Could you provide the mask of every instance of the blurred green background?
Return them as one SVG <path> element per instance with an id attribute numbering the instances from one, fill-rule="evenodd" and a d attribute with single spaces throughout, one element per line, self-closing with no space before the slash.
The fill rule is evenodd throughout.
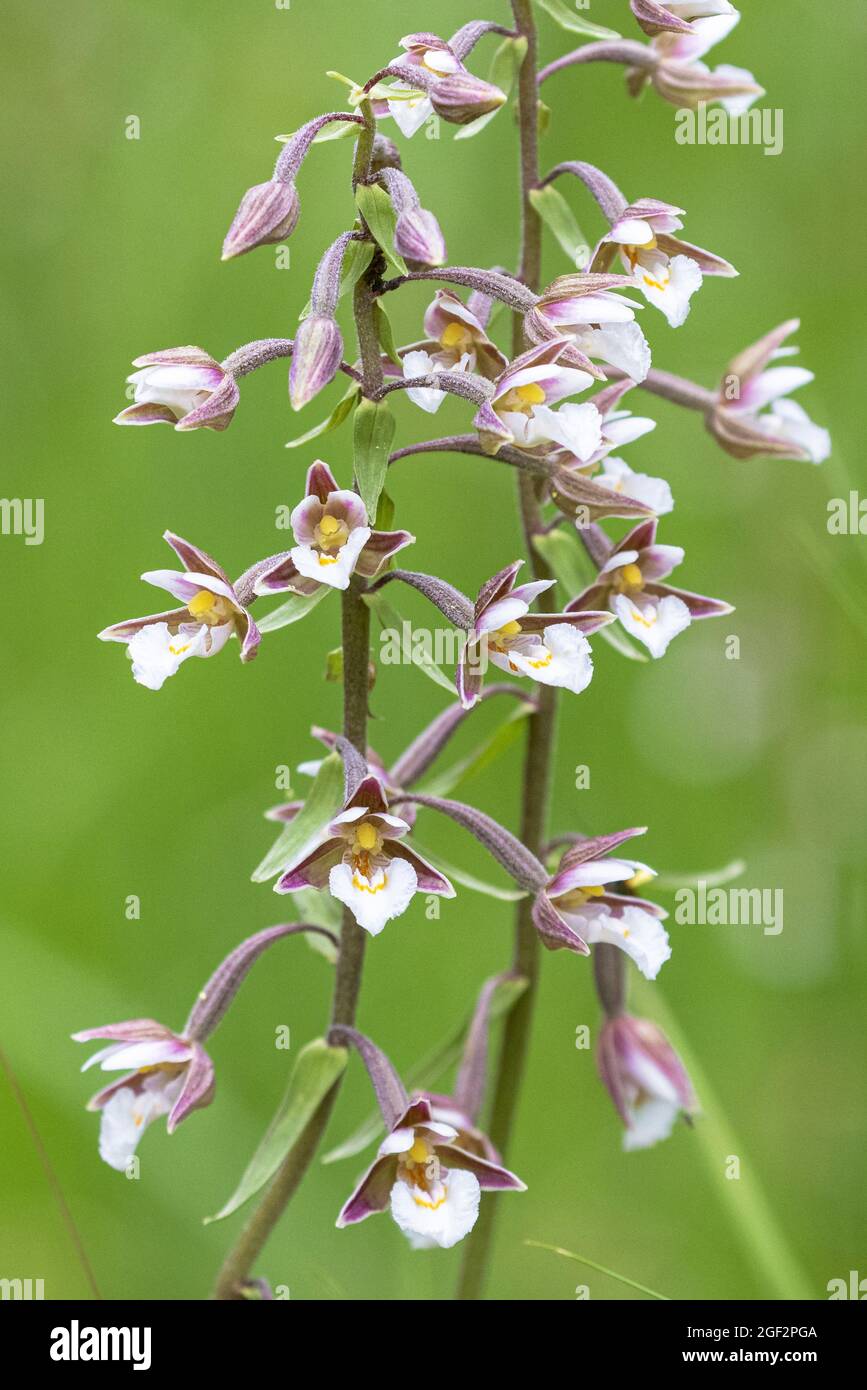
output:
<path id="1" fill-rule="evenodd" d="M 297 501 L 315 446 L 286 453 L 283 442 L 327 413 L 339 387 L 294 418 L 279 363 L 245 381 L 235 422 L 225 435 L 114 428 L 131 357 L 193 341 L 220 357 L 252 337 L 292 334 L 322 247 L 349 224 L 348 143 L 316 147 L 300 177 L 302 216 L 285 271 L 269 249 L 221 266 L 219 245 L 244 188 L 269 176 L 277 135 L 344 100 L 327 68 L 362 79 L 394 54 L 401 33 L 433 27 L 446 36 L 476 13 L 460 3 L 255 3 L 19 3 L 12 3 L 2 87 L 10 216 L 5 242 L 4 497 L 45 497 L 45 544 L 0 536 L 5 614 L 2 668 L 2 1044 L 26 1094 L 105 1297 L 202 1298 L 240 1221 L 202 1227 L 230 1193 L 283 1091 L 288 1063 L 273 1030 L 288 1023 L 295 1050 L 324 1029 L 331 968 L 300 941 L 282 942 L 254 971 L 211 1047 L 218 1070 L 217 1101 L 168 1140 L 160 1124 L 145 1137 L 137 1183 L 100 1163 L 74 1029 L 146 1014 L 178 1027 L 204 978 L 241 936 L 285 918 L 286 903 L 248 878 L 273 836 L 260 815 L 275 799 L 275 767 L 315 755 L 307 728 L 339 720 L 339 689 L 322 681 L 325 652 L 338 644 L 338 601 L 266 640 L 257 662 L 193 662 L 157 696 L 133 683 L 122 650 L 95 642 L 100 627 L 156 605 L 138 574 L 173 562 L 160 537 L 168 526 L 209 549 L 232 573 L 283 545 L 274 508 Z M 627 101 L 619 68 L 602 64 L 558 76 L 545 92 L 555 115 L 542 147 L 543 168 L 568 157 L 596 161 L 632 196 L 657 196 L 687 207 L 686 236 L 734 260 L 742 278 L 707 282 L 682 330 L 644 311 L 655 363 L 712 385 L 733 353 L 785 318 L 800 314 L 802 360 L 819 379 L 798 397 L 834 433 L 834 458 L 820 470 L 793 462 L 738 463 L 719 452 L 696 418 L 643 395 L 632 406 L 658 416 L 658 430 L 627 454 L 632 467 L 670 478 L 678 506 L 661 533 L 687 549 L 683 583 L 736 604 L 734 617 L 692 628 L 659 663 L 632 665 L 598 641 L 595 681 L 583 696 L 563 699 L 552 829 L 651 826 L 640 852 L 659 869 L 687 872 L 746 858 L 745 885 L 785 889 L 785 930 L 672 926 L 674 953 L 660 987 L 712 1089 L 705 1137 L 684 1128 L 651 1152 L 623 1155 L 617 1118 L 574 1031 L 598 1020 L 589 967 L 579 959 L 546 955 L 531 1061 L 511 1161 L 530 1191 L 505 1200 L 489 1294 L 502 1299 L 571 1299 L 579 1281 L 598 1299 L 638 1295 L 522 1243 L 526 1238 L 561 1244 L 679 1299 L 773 1296 L 762 1255 L 779 1264 L 753 1206 L 758 1180 L 809 1297 L 825 1298 L 827 1281 L 867 1267 L 864 1233 L 864 911 L 864 539 L 827 535 L 826 502 L 858 486 L 863 311 L 856 298 L 863 185 L 854 165 L 862 144 L 864 5 L 838 0 L 833 19 L 810 0 L 743 0 L 743 22 L 710 59 L 752 68 L 785 118 L 785 152 L 677 146 L 673 110 L 653 96 Z M 510 953 L 511 909 L 464 890 L 431 924 L 419 903 L 370 946 L 359 1022 L 405 1069 L 450 1030 Z M 257 1270 L 301 1298 L 447 1299 L 459 1253 L 413 1254 L 388 1218 L 340 1233 L 333 1221 L 362 1163 L 313 1168 Z M 438 455 L 402 463 L 391 481 L 399 522 L 419 536 L 411 561 L 469 590 L 521 553 L 512 472 L 480 460 Z M 507 112 L 474 141 L 403 141 L 405 167 L 444 226 L 452 263 L 513 264 L 516 244 L 515 131 Z M 3 1079 L 2 1277 L 44 1277 L 48 1298 L 87 1296 L 87 1286 L 21 1116 Z M 413 668 L 382 668 L 373 697 L 372 743 L 390 761 L 447 698 Z M 519 799 L 517 749 L 462 793 L 515 827 Z M 401 401 L 398 442 L 469 427 L 466 410 L 448 401 L 435 422 Z M 497 874 L 474 844 L 439 823 L 423 826 L 423 842 L 484 877 Z M 367 1081 L 354 1061 L 328 1134 L 335 1143 L 370 1109 Z M 392 309 L 402 338 L 416 338 L 429 294 L 415 287 Z M 594 0 L 588 17 L 637 37 L 625 0 Z M 493 703 L 473 717 L 452 752 L 467 752 L 505 713 Z M 351 475 L 349 430 L 321 447 L 344 485 Z M 544 14 L 539 17 L 544 62 L 574 45 Z M 601 223 L 579 185 L 564 189 L 591 240 Z M 569 268 L 555 245 L 547 247 L 546 278 Z M 741 1184 L 722 1178 L 728 1153 L 741 1156 Z M 484 75 L 494 42 L 485 40 L 470 65 Z M 141 896 L 141 921 L 125 920 L 126 895 Z M 590 765 L 591 789 L 574 790 L 576 765 Z M 741 660 L 724 659 L 727 634 L 741 637 Z M 141 139 L 125 138 L 127 116 L 140 117 Z M 484 16 L 505 21 L 507 6 L 490 0 Z M 735 1138 L 716 1140 L 722 1113 Z"/>

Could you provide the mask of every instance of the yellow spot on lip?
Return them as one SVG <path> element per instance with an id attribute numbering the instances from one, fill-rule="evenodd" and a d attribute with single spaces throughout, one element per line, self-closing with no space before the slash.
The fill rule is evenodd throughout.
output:
<path id="1" fill-rule="evenodd" d="M 384 873 L 382 882 L 376 885 L 372 885 L 368 882 L 359 878 L 357 874 L 354 874 L 352 881 L 353 886 L 359 891 L 375 894 L 385 889 L 388 883 L 388 876 Z"/>
<path id="2" fill-rule="evenodd" d="M 666 276 L 664 281 L 658 281 L 645 273 L 642 277 L 646 286 L 656 288 L 662 292 L 667 290 L 670 284 L 670 275 Z"/>
<path id="3" fill-rule="evenodd" d="M 183 654 L 188 651 L 191 644 L 187 643 L 180 646 L 176 646 L 171 643 L 169 645 L 169 653 L 176 656 L 184 655 Z"/>
<path id="4" fill-rule="evenodd" d="M 430 1201 L 419 1195 L 413 1190 L 413 1199 L 417 1205 L 433 1211 L 437 1210 L 446 1202 L 448 1194 L 445 1191 L 442 1197 L 435 1201 Z"/>
<path id="5" fill-rule="evenodd" d="M 529 661 L 529 665 L 535 669 L 541 669 L 550 665 L 553 658 L 553 653 L 549 651 L 540 659 Z"/>
<path id="6" fill-rule="evenodd" d="M 337 557 L 320 554 L 318 558 L 318 562 L 320 566 L 325 566 L 332 565 L 337 563 Z"/>
<path id="7" fill-rule="evenodd" d="M 652 627 L 657 621 L 657 615 L 656 611 L 652 609 L 648 610 L 650 616 L 646 617 L 633 604 L 631 617 L 642 625 L 648 628 Z"/>

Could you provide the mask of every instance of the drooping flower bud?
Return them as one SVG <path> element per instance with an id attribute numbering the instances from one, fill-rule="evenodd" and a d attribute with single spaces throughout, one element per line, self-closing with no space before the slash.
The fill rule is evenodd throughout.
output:
<path id="1" fill-rule="evenodd" d="M 661 1030 L 653 1023 L 624 1014 L 605 1020 L 597 1047 L 597 1063 L 600 1075 L 626 1127 L 623 1144 L 626 1151 L 649 1147 L 670 1135 L 678 1115 L 682 1112 L 689 1115 L 695 1112 L 697 1104 L 688 1075 L 681 1061 Z"/>
<path id="2" fill-rule="evenodd" d="M 244 196 L 223 243 L 222 260 L 225 261 L 246 253 L 259 246 L 278 243 L 289 237 L 297 224 L 300 209 L 298 195 L 294 183 L 272 179 L 248 189 Z"/>
<path id="3" fill-rule="evenodd" d="M 414 267 L 436 267 L 444 265 L 447 259 L 447 250 L 442 231 L 436 218 L 432 212 L 419 206 L 402 213 L 398 218 L 394 238 L 395 249 Z"/>
<path id="4" fill-rule="evenodd" d="M 416 268 L 443 266 L 447 258 L 446 244 L 439 224 L 433 213 L 421 207 L 417 193 L 411 181 L 398 169 L 388 168 L 381 171 L 381 180 L 389 193 L 397 218 L 394 236 L 395 250 Z"/>
<path id="5" fill-rule="evenodd" d="M 468 124 L 483 115 L 495 111 L 505 103 L 507 98 L 504 92 L 495 86 L 466 72 L 456 72 L 441 79 L 431 86 L 429 96 L 435 113 L 448 122 L 460 125 Z"/>
<path id="6" fill-rule="evenodd" d="M 334 318 L 326 315 L 312 315 L 301 323 L 296 336 L 289 377 L 289 395 L 293 409 L 299 410 L 333 380 L 343 356 L 343 342 L 340 330 Z"/>

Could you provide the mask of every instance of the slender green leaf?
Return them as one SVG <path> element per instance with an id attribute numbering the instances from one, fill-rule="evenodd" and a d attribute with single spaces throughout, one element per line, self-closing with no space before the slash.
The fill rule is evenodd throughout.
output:
<path id="1" fill-rule="evenodd" d="M 574 532 L 560 527 L 545 534 L 534 537 L 533 544 L 538 553 L 546 563 L 563 590 L 563 597 L 566 602 L 570 601 L 583 591 L 589 581 L 584 553 Z"/>
<path id="2" fill-rule="evenodd" d="M 704 1162 L 709 1183 L 729 1216 L 732 1229 L 743 1250 L 749 1268 L 761 1277 L 767 1297 L 797 1301 L 815 1298 L 815 1291 L 769 1202 L 753 1162 L 749 1160 L 741 1136 L 735 1132 L 719 1099 L 656 984 L 651 985 L 638 976 L 632 986 L 639 1011 L 656 1020 L 681 1058 L 702 1105 L 702 1114 L 696 1118 L 693 1134 Z M 740 1180 L 730 1181 L 726 1173 L 727 1155 L 738 1155 L 740 1162 Z"/>
<path id="3" fill-rule="evenodd" d="M 456 691 L 455 683 L 442 670 L 422 646 L 411 642 L 408 651 L 409 658 L 420 670 L 438 685 L 447 690 L 454 698 Z M 365 599 L 376 615 L 383 630 L 392 630 L 401 637 L 404 619 L 401 614 L 390 602 L 382 591 L 365 594 Z"/>
<path id="4" fill-rule="evenodd" d="M 617 39 L 622 36 L 616 31 L 590 22 L 584 19 L 567 6 L 564 0 L 536 0 L 537 4 L 562 28 L 570 32 L 581 34 L 597 39 Z"/>
<path id="5" fill-rule="evenodd" d="M 304 888 L 291 895 L 292 906 L 295 914 L 295 920 L 327 928 L 339 936 L 342 924 L 342 907 L 338 900 L 326 893 L 313 888 Z M 329 939 L 317 933 L 303 933 L 304 939 L 312 950 L 323 956 L 332 964 L 336 963 L 337 949 Z"/>
<path id="6" fill-rule="evenodd" d="M 695 888 L 700 881 L 708 887 L 717 887 L 722 886 L 742 876 L 746 869 L 746 861 L 736 860 L 720 868 L 710 871 L 685 874 L 659 873 L 653 880 L 653 891 L 676 891 L 683 888 Z"/>
<path id="7" fill-rule="evenodd" d="M 497 48 L 493 57 L 488 80 L 508 97 L 513 87 L 527 50 L 527 39 L 522 36 L 514 39 L 508 38 Z M 472 138 L 483 130 L 498 113 L 499 107 L 482 115 L 472 122 L 458 128 L 454 138 L 459 140 Z"/>
<path id="8" fill-rule="evenodd" d="M 423 849 L 414 835 L 413 844 L 420 854 L 434 862 L 445 875 L 463 887 L 503 902 L 518 902 L 527 896 L 526 891 L 512 888 L 504 888 L 487 882 L 474 876 L 468 872 L 445 861 L 439 852 L 431 852 Z"/>
<path id="9" fill-rule="evenodd" d="M 517 742 L 521 735 L 524 720 L 532 711 L 532 706 L 528 703 L 520 706 L 472 752 L 423 784 L 419 790 L 425 794 L 443 797 L 451 796 L 457 789 L 486 768 Z"/>
<path id="10" fill-rule="evenodd" d="M 552 232 L 572 264 L 579 268 L 583 268 L 589 260 L 590 248 L 586 238 L 579 226 L 568 203 L 559 191 L 551 184 L 543 188 L 531 189 L 529 197 L 539 215 Z"/>
<path id="11" fill-rule="evenodd" d="M 340 755 L 336 752 L 330 754 L 323 760 L 303 806 L 296 817 L 284 826 L 278 839 L 252 875 L 253 882 L 265 882 L 283 872 L 291 865 L 299 860 L 315 846 L 326 827 L 343 805 L 344 782 L 343 765 Z"/>
<path id="12" fill-rule="evenodd" d="M 384 490 L 380 495 L 374 525 L 376 530 L 389 531 L 393 529 L 395 514 L 395 505 L 393 499 Z"/>
<path id="13" fill-rule="evenodd" d="M 393 329 L 387 312 L 379 298 L 375 304 L 375 315 L 377 331 L 380 344 L 385 354 L 393 364 L 402 369 L 402 360 L 398 354 L 393 333 Z"/>
<path id="14" fill-rule="evenodd" d="M 441 1077 L 460 1060 L 466 1036 L 472 1020 L 472 1010 L 459 1027 L 450 1034 L 409 1071 L 406 1077 L 407 1090 L 411 1091 L 431 1091 Z M 367 1117 L 346 1140 L 324 1155 L 321 1161 L 326 1164 L 357 1155 L 382 1134 L 382 1121 L 378 1109 Z M 527 988 L 528 982 L 524 977 L 500 980 L 493 992 L 489 1005 L 489 1021 L 491 1025 L 507 1014 Z"/>
<path id="15" fill-rule="evenodd" d="M 603 639 L 618 652 L 629 659 L 643 663 L 649 662 L 650 658 L 649 653 L 635 645 L 625 633 L 619 620 L 598 629 L 597 635 Z"/>
<path id="16" fill-rule="evenodd" d="M 273 632 L 302 619 L 318 604 L 328 591 L 324 584 L 310 596 L 293 594 L 281 605 L 256 620 L 261 633 Z"/>
<path id="17" fill-rule="evenodd" d="M 359 490 L 371 523 L 375 520 L 379 498 L 384 485 L 388 467 L 388 460 L 397 424 L 386 400 L 376 402 L 362 398 L 356 410 L 354 424 L 354 470 Z"/>
<path id="18" fill-rule="evenodd" d="M 345 1068 L 348 1056 L 347 1049 L 330 1047 L 323 1039 L 317 1039 L 306 1046 L 299 1055 L 292 1073 L 286 1093 L 263 1139 L 243 1175 L 233 1195 L 218 1213 L 206 1219 L 206 1223 L 224 1219 L 237 1210 L 267 1183 L 299 1139 L 318 1108 Z"/>
<path id="19" fill-rule="evenodd" d="M 387 258 L 401 275 L 407 274 L 407 268 L 403 259 L 394 249 L 394 234 L 396 222 L 396 215 L 389 194 L 378 184 L 359 184 L 356 189 L 356 204 L 371 233 Z"/>
<path id="20" fill-rule="evenodd" d="M 671 1301 L 669 1297 L 659 1293 L 640 1283 L 618 1273 L 585 1257 L 573 1253 L 560 1247 L 529 1239 L 524 1241 L 525 1245 L 551 1252 L 591 1268 L 627 1286 L 646 1294 L 650 1297 L 662 1301 Z"/>
<path id="21" fill-rule="evenodd" d="M 584 554 L 575 535 L 562 527 L 533 539 L 534 547 L 546 562 L 569 600 L 577 595 L 587 586 L 588 578 L 584 569 Z M 634 644 L 625 634 L 619 622 L 613 622 L 599 629 L 597 635 L 606 641 L 622 655 L 639 662 L 648 662 L 649 655 Z"/>
<path id="22" fill-rule="evenodd" d="M 360 392 L 358 386 L 352 385 L 327 418 L 303 434 L 288 441 L 285 446 L 288 449 L 298 448 L 335 429 L 351 414 L 356 405 L 359 398 Z"/>

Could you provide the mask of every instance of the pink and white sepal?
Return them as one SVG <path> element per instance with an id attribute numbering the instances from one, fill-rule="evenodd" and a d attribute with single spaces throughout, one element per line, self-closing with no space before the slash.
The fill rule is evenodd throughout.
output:
<path id="1" fill-rule="evenodd" d="M 100 640 L 126 643 L 135 681 L 156 691 L 191 657 L 211 657 L 221 650 L 234 634 L 239 637 L 241 660 L 247 662 L 255 657 L 260 641 L 260 633 L 244 601 L 226 573 L 207 552 L 167 530 L 164 537 L 184 566 L 183 572 L 164 570 L 145 572 L 141 577 L 143 581 L 166 590 L 182 603 L 183 607 L 126 621 L 110 626 L 98 634 Z"/>
<path id="2" fill-rule="evenodd" d="M 567 606 L 567 614 L 608 607 L 620 621 L 626 632 L 642 643 L 654 658 L 662 657 L 674 637 L 696 620 L 732 613 L 732 606 L 723 601 L 676 588 L 663 582 L 685 556 L 682 547 L 656 544 L 657 520 L 653 518 L 640 523 L 615 545 L 593 584 L 587 588 Z"/>
<path id="3" fill-rule="evenodd" d="M 799 328 L 799 319 L 786 322 L 746 349 L 730 363 L 717 400 L 707 417 L 708 428 L 723 448 L 736 457 L 747 458 L 764 455 L 803 460 L 818 464 L 825 461 L 831 453 L 831 439 L 828 430 L 815 424 L 799 404 L 788 399 L 790 394 L 815 379 L 811 370 L 796 366 L 776 366 L 770 364 L 797 354 L 798 348 L 782 346 L 787 338 Z"/>
<path id="4" fill-rule="evenodd" d="M 456 684 L 463 708 L 472 708 L 481 694 L 487 661 L 512 674 L 525 676 L 542 684 L 566 688 L 577 694 L 586 688 L 593 676 L 593 662 L 587 636 L 613 620 L 607 612 L 556 613 L 530 613 L 530 606 L 538 596 L 554 586 L 551 579 L 515 586 L 515 580 L 524 561 L 518 561 L 503 569 L 483 586 L 474 605 L 473 620 L 458 668 Z"/>
<path id="5" fill-rule="evenodd" d="M 652 1022 L 621 1013 L 606 1019 L 601 1030 L 597 1050 L 597 1064 L 601 1078 L 610 1094 L 625 1127 L 623 1146 L 626 1151 L 648 1148 L 669 1137 L 680 1114 L 688 1118 L 696 1113 L 698 1107 L 689 1077 L 680 1059 L 661 1030 Z"/>
<path id="6" fill-rule="evenodd" d="M 126 379 L 134 389 L 134 403 L 115 416 L 114 423 L 122 425 L 147 425 L 166 422 L 181 431 L 206 428 L 222 431 L 230 424 L 239 400 L 239 391 L 234 376 L 203 350 L 192 345 L 159 351 L 135 358 L 132 365 L 138 369 Z"/>
<path id="7" fill-rule="evenodd" d="M 539 343 L 512 361 L 496 380 L 491 398 L 481 405 L 473 421 L 485 453 L 494 454 L 505 444 L 532 451 L 544 451 L 556 444 L 583 460 L 589 459 L 601 444 L 601 419 L 593 403 L 571 403 L 556 412 L 552 407 L 570 396 L 588 389 L 594 382 L 593 374 L 580 368 L 563 365 L 559 360 L 570 347 L 570 338 L 561 335 Z"/>
<path id="8" fill-rule="evenodd" d="M 77 1032 L 71 1036 L 78 1042 L 105 1040 L 110 1044 L 93 1055 L 82 1067 L 82 1072 L 97 1064 L 104 1072 L 121 1071 L 125 1074 L 95 1094 L 87 1108 L 101 1113 L 99 1152 L 104 1161 L 118 1171 L 126 1170 L 146 1129 L 157 1119 L 165 1115 L 169 1134 L 194 1110 L 209 1105 L 214 1093 L 214 1069 L 210 1058 L 200 1043 L 181 1036 L 152 1019 L 138 1019 Z"/>
<path id="9" fill-rule="evenodd" d="M 704 275 L 737 276 L 737 271 L 730 263 L 708 251 L 681 240 L 672 234 L 682 228 L 683 209 L 655 199 L 645 198 L 627 207 L 615 221 L 596 249 L 593 262 L 594 269 L 607 270 L 613 256 L 619 252 L 625 268 L 649 303 L 660 310 L 672 327 L 682 326 L 688 316 L 691 297 L 700 288 Z"/>
<path id="10" fill-rule="evenodd" d="M 412 826 L 405 820 L 390 813 L 382 781 L 373 774 L 365 776 L 338 816 L 329 824 L 327 836 L 315 849 L 281 875 L 274 888 L 277 893 L 291 893 L 310 887 L 326 891 L 350 909 L 358 925 L 374 937 L 379 934 L 389 920 L 404 914 L 416 892 L 452 898 L 456 894 L 451 882 L 404 841 Z"/>
<path id="11" fill-rule="evenodd" d="M 628 378 L 605 388 L 593 401 L 602 417 L 602 443 L 599 450 L 586 464 L 565 453 L 556 456 L 556 462 L 568 471 L 590 477 L 597 486 L 640 504 L 658 516 L 671 512 L 674 506 L 674 500 L 667 480 L 633 471 L 623 458 L 613 455 L 613 451 L 629 445 L 656 428 L 656 421 L 649 417 L 637 416 L 619 407 L 621 399 L 634 383 Z M 585 523 L 580 512 L 576 524 L 580 530 Z"/>
<path id="12" fill-rule="evenodd" d="M 634 889 L 655 876 L 655 871 L 641 861 L 610 854 L 626 840 L 645 832 L 643 827 L 630 829 L 608 835 L 578 840 L 564 853 L 557 871 L 544 890 L 547 904 L 586 945 L 606 944 L 615 946 L 631 958 L 646 979 L 653 980 L 671 955 L 669 939 L 662 922 L 668 914 L 656 904 L 638 896 Z M 569 943 L 560 936 L 552 934 L 549 944 L 554 950 Z M 543 911 L 540 930 L 550 923 L 550 913 Z"/>
<path id="13" fill-rule="evenodd" d="M 355 492 L 340 488 L 327 464 L 318 460 L 308 469 L 305 498 L 292 510 L 290 522 L 297 544 L 289 553 L 275 557 L 274 564 L 259 570 L 254 591 L 260 595 L 289 591 L 310 596 L 323 586 L 346 590 L 354 572 L 368 579 L 378 574 L 392 557 L 416 539 L 411 533 L 402 530 L 391 532 L 370 529 L 364 504 Z"/>
<path id="14" fill-rule="evenodd" d="M 450 1249 L 471 1231 L 477 1221 L 481 1191 L 525 1190 L 525 1184 L 497 1162 L 463 1147 L 458 1116 L 450 1113 L 449 1120 L 438 1118 L 442 1108 L 431 1096 L 423 1095 L 411 1101 L 380 1145 L 376 1158 L 342 1209 L 336 1224 L 342 1228 L 389 1209 L 395 1222 L 416 1247 L 433 1245 Z"/>

